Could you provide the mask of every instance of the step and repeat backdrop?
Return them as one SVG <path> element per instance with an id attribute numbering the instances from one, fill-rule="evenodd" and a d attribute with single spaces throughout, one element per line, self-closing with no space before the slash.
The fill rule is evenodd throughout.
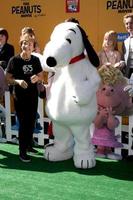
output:
<path id="1" fill-rule="evenodd" d="M 79 20 L 80 24 L 86 31 L 91 42 L 96 50 L 99 51 L 101 47 L 104 33 L 109 30 L 115 30 L 118 34 L 119 47 L 121 48 L 121 42 L 127 37 L 123 23 L 123 16 L 127 13 L 132 12 L 133 4 L 133 0 L 53 0 L 7 0 L 1 0 L 0 7 L 0 27 L 3 27 L 7 29 L 9 33 L 9 42 L 15 46 L 16 54 L 19 50 L 19 45 L 18 43 L 21 30 L 23 27 L 28 26 L 34 28 L 41 50 L 42 52 L 45 45 L 48 41 L 51 33 L 55 25 L 71 17 L 74 17 Z"/>

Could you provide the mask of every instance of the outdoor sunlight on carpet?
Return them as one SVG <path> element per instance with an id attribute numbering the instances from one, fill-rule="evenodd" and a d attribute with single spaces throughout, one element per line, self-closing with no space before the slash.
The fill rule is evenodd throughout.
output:
<path id="1" fill-rule="evenodd" d="M 66 200 L 124 200 L 122 199 L 130 200 L 132 199 L 133 189 L 133 163 L 125 161 L 113 161 L 105 159 L 97 159 L 97 164 L 95 168 L 86 170 L 76 169 L 73 164 L 73 159 L 61 162 L 49 162 L 43 159 L 43 148 L 38 148 L 40 154 L 32 157 L 32 163 L 24 163 L 19 160 L 18 155 L 18 145 L 6 144 L 0 144 L 0 200 Z"/>

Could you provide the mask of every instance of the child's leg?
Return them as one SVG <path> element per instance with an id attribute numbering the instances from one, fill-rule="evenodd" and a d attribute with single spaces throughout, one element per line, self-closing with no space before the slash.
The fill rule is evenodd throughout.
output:
<path id="1" fill-rule="evenodd" d="M 103 146 L 97 146 L 96 156 L 99 157 L 104 157 L 102 158 L 106 157 L 105 151 L 105 147 Z"/>

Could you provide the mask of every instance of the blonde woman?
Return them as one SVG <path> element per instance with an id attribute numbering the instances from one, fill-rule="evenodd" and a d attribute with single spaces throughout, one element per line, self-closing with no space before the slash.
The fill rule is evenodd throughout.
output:
<path id="1" fill-rule="evenodd" d="M 111 30 L 107 32 L 106 32 L 103 39 L 102 49 L 98 54 L 100 62 L 100 66 L 105 65 L 109 66 L 112 65 L 115 67 L 120 69 L 121 71 L 125 65 L 125 63 L 122 59 L 122 55 L 120 51 L 118 51 L 117 38 L 117 33 L 115 31 Z"/>

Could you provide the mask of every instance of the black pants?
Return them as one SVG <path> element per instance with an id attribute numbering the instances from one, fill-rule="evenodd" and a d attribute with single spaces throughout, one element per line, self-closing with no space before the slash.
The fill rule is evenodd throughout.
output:
<path id="1" fill-rule="evenodd" d="M 128 78 L 130 79 L 131 75 L 133 72 L 133 68 L 131 68 L 130 67 L 129 72 Z"/>
<path id="2" fill-rule="evenodd" d="M 38 100 L 38 95 L 35 95 L 31 96 L 27 96 L 27 98 L 23 97 L 24 96 L 15 98 L 14 102 L 15 106 L 16 114 L 18 118 L 19 124 L 19 148 L 20 154 L 26 154 L 28 148 L 32 147 L 33 138 L 33 134 L 35 123 L 37 110 Z"/>

